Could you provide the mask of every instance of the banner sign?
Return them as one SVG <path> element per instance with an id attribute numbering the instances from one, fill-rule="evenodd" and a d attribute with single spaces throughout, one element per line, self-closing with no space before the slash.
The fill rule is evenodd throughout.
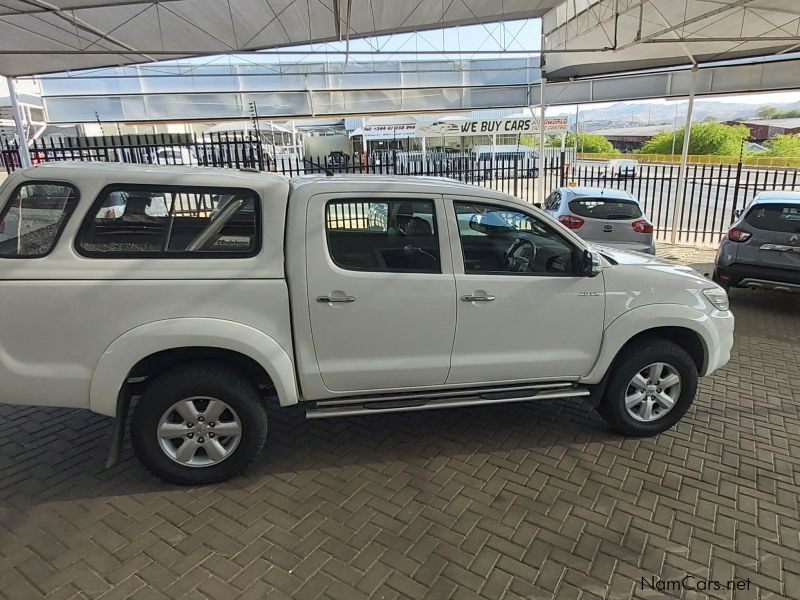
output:
<path id="1" fill-rule="evenodd" d="M 362 133 L 366 140 L 386 140 L 410 138 L 417 136 L 415 124 L 409 124 L 383 125 L 364 125 Z"/>
<path id="2" fill-rule="evenodd" d="M 455 121 L 440 121 L 429 123 L 416 123 L 416 136 L 463 136 L 499 134 L 499 135 L 540 133 L 540 119 L 536 117 L 509 117 L 497 119 L 486 119 Z M 546 133 L 565 133 L 567 129 L 568 117 L 564 116 L 544 118 L 544 128 Z"/>

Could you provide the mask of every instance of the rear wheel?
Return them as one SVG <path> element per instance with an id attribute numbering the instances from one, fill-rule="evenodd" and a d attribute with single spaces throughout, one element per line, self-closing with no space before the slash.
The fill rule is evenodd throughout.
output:
<path id="1" fill-rule="evenodd" d="M 141 462 L 154 474 L 173 483 L 195 485 L 224 480 L 230 478 L 250 463 L 261 450 L 265 442 L 267 430 L 266 414 L 256 387 L 248 380 L 235 371 L 213 363 L 197 363 L 170 371 L 156 378 L 149 384 L 134 411 L 131 426 L 131 437 L 134 450 Z"/>
<path id="2" fill-rule="evenodd" d="M 602 415 L 612 427 L 624 435 L 635 436 L 645 436 L 658 434 L 672 427 L 687 411 L 696 394 L 698 376 L 696 364 L 685 350 L 673 342 L 659 338 L 650 338 L 629 346 L 616 362 L 599 409 Z"/>

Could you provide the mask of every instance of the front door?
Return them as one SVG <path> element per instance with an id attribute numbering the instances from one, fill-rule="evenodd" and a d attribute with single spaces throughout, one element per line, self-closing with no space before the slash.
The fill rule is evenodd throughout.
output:
<path id="1" fill-rule="evenodd" d="M 602 274 L 594 277 L 578 275 L 578 270 L 582 249 L 557 230 L 560 226 L 520 209 L 515 204 L 466 198 L 448 198 L 448 208 L 451 227 L 458 300 L 457 329 L 448 384 L 477 383 L 554 378 L 574 378 L 589 372 L 600 349 L 604 316 L 604 287 Z"/>
<path id="2" fill-rule="evenodd" d="M 309 207 L 307 231 L 307 269 L 310 317 L 314 349 L 322 380 L 327 389 L 338 392 L 375 391 L 438 385 L 446 382 L 455 330 L 456 293 L 443 201 L 440 196 L 373 194 L 368 197 L 346 197 L 334 194 L 314 197 Z"/>

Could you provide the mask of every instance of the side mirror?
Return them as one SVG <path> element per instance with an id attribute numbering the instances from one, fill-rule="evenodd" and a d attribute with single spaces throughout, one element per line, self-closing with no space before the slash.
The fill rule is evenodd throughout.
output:
<path id="1" fill-rule="evenodd" d="M 535 207 L 541 209 L 543 208 L 543 206 L 541 202 L 534 202 L 533 205 Z"/>
<path id="2" fill-rule="evenodd" d="M 600 256 L 598 253 L 588 250 L 584 250 L 582 266 L 582 275 L 589 277 L 593 277 L 601 273 L 602 268 Z"/>

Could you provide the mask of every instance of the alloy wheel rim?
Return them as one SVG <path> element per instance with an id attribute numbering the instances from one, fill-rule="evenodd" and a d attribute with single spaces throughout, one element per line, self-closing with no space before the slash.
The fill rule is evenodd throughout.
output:
<path id="1" fill-rule="evenodd" d="M 179 400 L 164 412 L 158 423 L 157 434 L 160 448 L 171 460 L 183 466 L 192 467 L 209 467 L 220 463 L 230 457 L 237 448 L 242 436 L 242 426 L 239 416 L 227 403 L 217 398 L 208 396 L 194 396 Z"/>
<path id="2" fill-rule="evenodd" d="M 662 418 L 673 409 L 680 396 L 682 380 L 676 368 L 667 363 L 657 362 L 646 366 L 635 374 L 626 388 L 625 395 L 625 407 L 629 415 L 635 420 L 642 422 L 652 422 Z"/>

